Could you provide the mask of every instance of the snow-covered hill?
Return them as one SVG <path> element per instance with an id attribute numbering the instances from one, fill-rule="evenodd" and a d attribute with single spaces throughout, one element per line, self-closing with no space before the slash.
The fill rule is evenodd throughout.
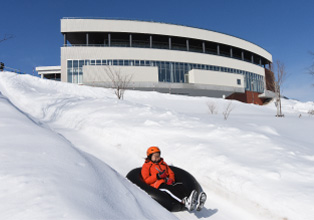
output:
<path id="1" fill-rule="evenodd" d="M 313 135 L 314 117 L 308 116 L 307 111 L 314 108 L 314 102 L 302 103 L 291 100 L 283 100 L 283 110 L 286 118 L 275 118 L 276 109 L 273 102 L 264 107 L 227 100 L 203 97 L 189 97 L 149 92 L 127 91 L 123 101 L 117 100 L 112 90 L 82 86 L 40 79 L 27 75 L 18 75 L 4 71 L 0 75 L 0 210 L 0 219 L 101 219 L 169 219 L 177 217 L 181 219 L 196 219 L 201 218 L 217 220 L 228 219 L 312 219 L 314 212 L 312 208 L 314 201 L 314 139 Z M 123 177 L 132 169 L 141 166 L 144 160 L 146 149 L 151 145 L 157 145 L 161 148 L 164 159 L 169 163 L 187 170 L 197 178 L 209 196 L 204 209 L 197 213 L 190 212 L 169 213 Z M 227 121 L 223 119 L 222 113 L 230 102 L 233 109 Z M 216 114 L 210 114 L 208 104 L 216 106 Z"/>

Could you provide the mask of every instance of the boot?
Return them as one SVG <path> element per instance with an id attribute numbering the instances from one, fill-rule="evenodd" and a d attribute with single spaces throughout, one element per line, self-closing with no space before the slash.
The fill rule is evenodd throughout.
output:
<path id="1" fill-rule="evenodd" d="M 207 195 L 203 192 L 201 192 L 198 197 L 197 203 L 196 210 L 199 211 L 203 208 L 207 198 Z"/>
<path id="2" fill-rule="evenodd" d="M 183 201 L 184 201 L 185 207 L 190 211 L 192 211 L 196 208 L 197 204 L 197 200 L 198 196 L 197 195 L 197 191 L 195 190 L 193 190 L 190 195 L 189 197 L 185 197 Z"/>

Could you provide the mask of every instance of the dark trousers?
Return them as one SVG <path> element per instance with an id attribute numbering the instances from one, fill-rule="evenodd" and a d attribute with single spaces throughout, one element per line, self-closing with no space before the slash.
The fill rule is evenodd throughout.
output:
<path id="1" fill-rule="evenodd" d="M 159 190 L 163 191 L 167 193 L 172 197 L 181 203 L 184 198 L 190 196 L 187 194 L 188 192 L 187 190 L 182 183 L 175 183 L 172 185 L 168 185 L 164 183 L 160 185 Z"/>

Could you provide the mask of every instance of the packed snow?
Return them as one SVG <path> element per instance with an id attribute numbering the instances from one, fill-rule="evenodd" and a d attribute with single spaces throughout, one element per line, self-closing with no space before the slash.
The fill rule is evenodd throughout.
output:
<path id="1" fill-rule="evenodd" d="M 0 219 L 182 219 L 243 220 L 247 219 L 268 220 L 311 220 L 314 215 L 314 138 L 313 134 L 314 117 L 307 113 L 314 108 L 314 103 L 283 99 L 282 107 L 285 118 L 275 118 L 276 108 L 274 102 L 261 106 L 216 98 L 179 96 L 154 92 L 126 91 L 124 100 L 117 100 L 112 89 L 98 88 L 40 79 L 35 77 L 7 72 L 0 72 Z M 160 146 L 163 157 L 167 163 L 187 170 L 199 181 L 208 196 L 204 209 L 199 212 L 186 212 L 170 213 L 125 178 L 126 174 L 134 168 L 142 166 L 147 148 L 152 145 Z M 233 109 L 225 121 L 222 112 L 226 111 L 228 105 Z M 211 114 L 209 105 L 214 110 Z"/>

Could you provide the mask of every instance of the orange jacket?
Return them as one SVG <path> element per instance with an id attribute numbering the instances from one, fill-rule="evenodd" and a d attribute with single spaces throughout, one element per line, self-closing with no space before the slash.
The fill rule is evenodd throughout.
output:
<path id="1" fill-rule="evenodd" d="M 141 175 L 142 175 L 144 181 L 151 186 L 158 189 L 161 184 L 164 183 L 165 183 L 165 179 L 159 179 L 157 178 L 157 174 L 161 171 L 166 170 L 167 177 L 173 179 L 171 180 L 175 181 L 175 177 L 174 173 L 169 167 L 163 159 L 161 157 L 161 159 L 158 163 L 154 163 L 151 161 L 147 159 L 146 160 L 142 167 L 141 171 Z"/>

